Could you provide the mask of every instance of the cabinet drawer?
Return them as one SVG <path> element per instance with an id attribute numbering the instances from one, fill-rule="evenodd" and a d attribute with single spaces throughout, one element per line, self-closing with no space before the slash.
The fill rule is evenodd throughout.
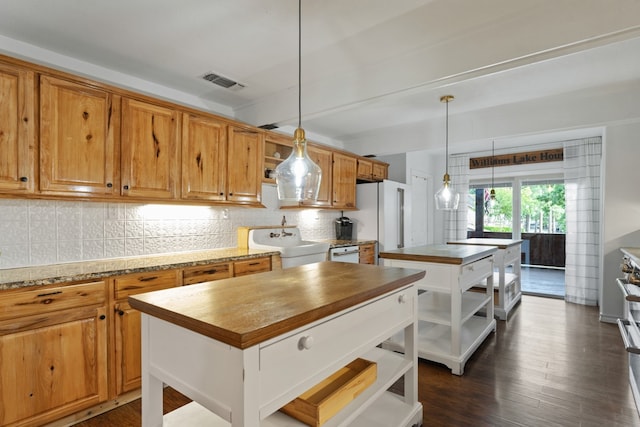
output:
<path id="1" fill-rule="evenodd" d="M 169 270 L 165 271 L 161 271 L 118 277 L 114 278 L 114 287 L 115 297 L 117 300 L 126 298 L 130 295 L 168 288 L 180 285 L 177 270 Z"/>
<path id="2" fill-rule="evenodd" d="M 464 291 L 473 285 L 477 284 L 486 278 L 493 275 L 493 257 L 492 256 L 461 266 L 459 281 L 460 290 Z"/>
<path id="3" fill-rule="evenodd" d="M 315 383 L 300 384 L 309 378 L 311 370 L 322 375 L 323 370 L 331 369 L 333 365 L 346 355 L 354 355 L 369 346 L 374 346 L 386 338 L 393 332 L 413 321 L 414 307 L 417 292 L 415 287 L 411 286 L 395 292 L 363 306 L 351 310 L 316 325 L 301 329 L 275 342 L 266 343 L 260 348 L 261 396 L 260 401 L 268 402 L 281 396 L 290 390 L 293 384 L 308 388 Z"/>
<path id="4" fill-rule="evenodd" d="M 263 272 L 271 271 L 271 260 L 270 256 L 265 258 L 259 258 L 246 260 L 242 261 L 238 261 L 234 263 L 234 277 Z"/>
<path id="5" fill-rule="evenodd" d="M 360 245 L 359 250 L 359 263 L 364 264 L 375 264 L 375 244 L 367 244 L 365 245 Z"/>
<path id="6" fill-rule="evenodd" d="M 106 282 L 102 281 L 64 286 L 26 288 L 26 290 L 8 291 L 0 293 L 0 319 L 8 319 L 51 312 L 71 308 L 106 304 Z"/>
<path id="7" fill-rule="evenodd" d="M 511 264 L 520 259 L 521 255 L 521 250 L 520 245 L 515 245 L 517 246 L 512 246 L 505 249 L 504 250 L 504 262 L 505 266 Z"/>
<path id="8" fill-rule="evenodd" d="M 219 263 L 185 268 L 182 273 L 183 279 L 183 285 L 187 285 L 209 281 L 213 281 L 232 277 L 231 263 L 226 262 L 224 263 Z"/>

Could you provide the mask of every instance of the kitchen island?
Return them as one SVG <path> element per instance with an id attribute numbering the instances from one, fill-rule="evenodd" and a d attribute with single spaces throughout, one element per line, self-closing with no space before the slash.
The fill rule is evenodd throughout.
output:
<path id="1" fill-rule="evenodd" d="M 494 256 L 494 265 L 496 270 L 493 281 L 494 287 L 496 294 L 494 298 L 494 310 L 496 317 L 502 320 L 506 320 L 509 314 L 521 300 L 521 248 L 522 240 L 518 239 L 474 238 L 470 238 L 448 242 L 447 244 L 489 246 L 494 246 L 498 249 Z M 513 270 L 510 272 L 505 271 L 510 265 Z M 482 287 L 487 287 L 484 283 Z"/>
<path id="2" fill-rule="evenodd" d="M 418 357 L 444 364 L 450 368 L 453 374 L 462 375 L 466 362 L 489 334 L 495 330 L 496 324 L 493 308 L 493 258 L 497 248 L 493 247 L 462 245 L 429 245 L 381 252 L 380 256 L 385 266 L 416 268 L 426 271 L 425 277 L 416 283 L 418 288 L 423 291 L 418 298 Z M 403 352 L 407 345 L 403 337 L 398 334 L 385 342 L 382 347 Z M 484 293 L 470 292 L 471 288 L 486 280 L 487 285 Z"/>
<path id="3" fill-rule="evenodd" d="M 200 425 L 243 427 L 272 426 L 304 426 L 277 410 L 355 359 L 361 357 L 377 364 L 377 377 L 374 383 L 325 424 L 325 426 L 414 426 L 422 423 L 422 407 L 417 398 L 416 302 L 417 290 L 414 283 L 425 275 L 423 270 L 324 262 L 283 270 L 136 295 L 129 298 L 130 305 L 142 312 L 143 426 Z M 164 382 L 195 401 L 162 417 L 162 388 Z M 400 331 L 407 344 L 405 355 L 381 349 L 376 345 Z M 404 397 L 387 391 L 400 377 L 404 377 Z"/>

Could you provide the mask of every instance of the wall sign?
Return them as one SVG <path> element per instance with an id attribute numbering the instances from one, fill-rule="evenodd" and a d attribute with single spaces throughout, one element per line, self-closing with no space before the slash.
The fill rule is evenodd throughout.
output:
<path id="1" fill-rule="evenodd" d="M 557 149 L 543 150 L 492 156 L 470 158 L 469 168 L 474 169 L 507 166 L 541 163 L 559 161 L 563 161 L 563 151 L 562 147 Z"/>

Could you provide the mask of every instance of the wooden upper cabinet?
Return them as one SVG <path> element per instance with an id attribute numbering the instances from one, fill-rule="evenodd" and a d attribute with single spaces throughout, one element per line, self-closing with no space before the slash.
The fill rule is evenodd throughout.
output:
<path id="1" fill-rule="evenodd" d="M 229 126 L 228 129 L 227 190 L 227 200 L 232 202 L 245 203 L 259 203 L 261 200 L 261 187 L 263 172 L 263 151 L 264 137 L 263 133 L 253 129 L 234 126 Z"/>
<path id="2" fill-rule="evenodd" d="M 369 160 L 361 158 L 357 158 L 357 179 L 362 180 L 371 181 L 373 176 L 373 162 Z"/>
<path id="3" fill-rule="evenodd" d="M 356 208 L 356 188 L 357 160 L 355 157 L 336 152 L 333 152 L 333 168 L 332 172 L 333 186 L 333 207 L 336 208 L 352 209 Z"/>
<path id="4" fill-rule="evenodd" d="M 225 200 L 225 190 L 227 170 L 227 124 L 207 117 L 184 113 L 182 123 L 182 189 L 181 198 L 186 199 L 193 199 L 219 201 Z"/>
<path id="5" fill-rule="evenodd" d="M 388 164 L 384 163 L 375 163 L 374 161 L 372 169 L 372 176 L 374 181 L 382 181 L 388 178 Z"/>
<path id="6" fill-rule="evenodd" d="M 0 191 L 7 193 L 30 193 L 34 191 L 35 184 L 35 78 L 33 72 L 14 65 L 0 63 Z"/>
<path id="7" fill-rule="evenodd" d="M 321 148 L 316 146 L 308 145 L 307 149 L 309 157 L 321 168 L 322 172 L 320 187 L 317 200 L 311 203 L 307 202 L 302 202 L 301 205 L 326 206 L 332 206 L 332 152 L 329 150 Z"/>
<path id="8" fill-rule="evenodd" d="M 40 191 L 46 194 L 61 194 L 69 196 L 109 196 L 118 193 L 119 186 L 117 168 L 119 161 L 119 142 L 118 138 L 120 97 L 104 90 L 86 85 L 48 76 L 40 76 Z"/>
<path id="9" fill-rule="evenodd" d="M 122 143 L 121 176 L 122 195 L 132 197 L 166 199 L 176 198 L 177 192 L 179 167 L 178 148 L 178 112 L 174 109 L 141 101 L 125 98 L 122 101 L 122 128 L 121 139 Z"/>

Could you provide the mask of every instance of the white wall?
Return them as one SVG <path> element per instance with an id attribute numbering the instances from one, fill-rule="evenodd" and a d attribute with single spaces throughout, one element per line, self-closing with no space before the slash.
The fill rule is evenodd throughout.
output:
<path id="1" fill-rule="evenodd" d="M 263 185 L 263 199 L 266 209 L 236 207 L 225 209 L 221 207 L 166 205 L 161 206 L 115 203 L 11 199 L 0 199 L 0 269 L 57 263 L 197 250 L 233 247 L 237 246 L 237 227 L 252 225 L 279 225 L 284 214 L 289 225 L 298 225 L 304 239 L 332 239 L 335 235 L 333 221 L 340 216 L 338 212 L 332 211 L 279 209 L 274 185 Z"/>
<path id="2" fill-rule="evenodd" d="M 623 311 L 623 300 L 615 282 L 616 278 L 621 276 L 620 267 L 622 256 L 618 247 L 629 246 L 640 247 L 640 123 L 633 123 L 607 127 L 605 135 L 605 156 L 604 207 L 603 225 L 604 229 L 604 276 L 600 309 L 601 317 L 605 320 L 612 321 L 621 316 Z"/>

